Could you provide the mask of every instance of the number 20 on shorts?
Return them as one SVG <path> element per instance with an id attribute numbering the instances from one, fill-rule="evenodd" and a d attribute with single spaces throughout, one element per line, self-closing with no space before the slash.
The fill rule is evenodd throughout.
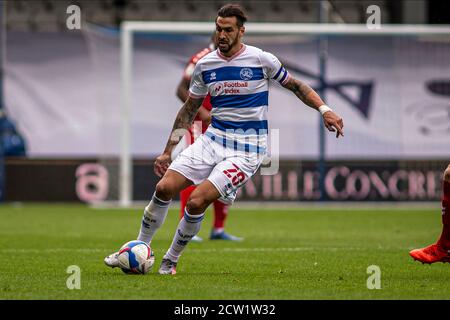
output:
<path id="1" fill-rule="evenodd" d="M 227 177 L 231 179 L 231 182 L 233 186 L 236 186 L 241 183 L 245 180 L 245 175 L 234 163 L 233 165 L 234 168 L 232 168 L 228 169 L 223 171 L 223 172 Z"/>

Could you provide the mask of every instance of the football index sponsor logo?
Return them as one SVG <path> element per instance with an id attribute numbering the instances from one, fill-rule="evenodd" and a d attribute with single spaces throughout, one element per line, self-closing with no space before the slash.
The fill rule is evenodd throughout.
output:
<path id="1" fill-rule="evenodd" d="M 249 81 L 248 80 L 252 79 L 253 75 L 253 71 L 249 68 L 242 68 L 240 72 L 240 79 Z"/>
<path id="2" fill-rule="evenodd" d="M 233 82 L 224 82 L 224 93 L 227 94 L 235 94 L 240 93 L 239 87 L 240 88 L 247 88 L 248 86 L 248 82 L 244 82 L 237 81 Z"/>
<path id="3" fill-rule="evenodd" d="M 221 82 L 217 82 L 213 87 L 214 96 L 216 96 L 224 93 L 225 94 L 237 94 L 241 92 L 239 88 L 248 88 L 248 82 L 238 81 L 234 81 L 230 82 L 226 81 L 222 83 Z"/>
<path id="4" fill-rule="evenodd" d="M 214 84 L 213 91 L 215 96 L 220 95 L 223 91 L 223 87 L 222 83 L 219 82 Z"/>

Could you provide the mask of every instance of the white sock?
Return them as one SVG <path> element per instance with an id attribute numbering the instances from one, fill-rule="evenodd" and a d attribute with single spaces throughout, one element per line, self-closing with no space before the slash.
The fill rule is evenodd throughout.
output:
<path id="1" fill-rule="evenodd" d="M 177 262 L 182 252 L 191 239 L 200 231 L 201 223 L 204 217 L 204 213 L 197 215 L 192 215 L 188 213 L 186 209 L 185 209 L 183 218 L 180 221 L 173 239 L 171 246 L 163 258 L 167 258 L 172 261 Z"/>
<path id="2" fill-rule="evenodd" d="M 154 194 L 151 201 L 145 209 L 141 225 L 141 228 L 138 236 L 138 240 L 150 243 L 155 233 L 160 227 L 164 222 L 166 218 L 171 200 L 167 201 L 162 200 L 156 197 L 156 195 Z"/>

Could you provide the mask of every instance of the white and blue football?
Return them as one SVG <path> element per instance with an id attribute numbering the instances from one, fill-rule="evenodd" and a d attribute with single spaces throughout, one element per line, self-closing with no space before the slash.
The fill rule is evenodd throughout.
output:
<path id="1" fill-rule="evenodd" d="M 128 242 L 123 245 L 119 251 L 118 259 L 119 263 L 119 267 L 123 270 L 122 271 L 128 274 L 144 274 L 148 273 L 151 269 L 154 263 L 155 259 L 153 252 L 150 246 L 146 243 L 142 241 L 137 240 L 133 240 Z"/>

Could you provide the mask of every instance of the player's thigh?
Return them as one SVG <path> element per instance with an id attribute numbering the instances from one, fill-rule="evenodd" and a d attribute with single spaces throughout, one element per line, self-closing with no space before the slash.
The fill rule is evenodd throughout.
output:
<path id="1" fill-rule="evenodd" d="M 194 214 L 199 214 L 205 211 L 209 205 L 222 196 L 217 189 L 209 180 L 205 180 L 199 185 L 195 189 L 191 194 L 187 203 L 186 207 L 189 213 Z"/>
<path id="2" fill-rule="evenodd" d="M 161 180 L 157 183 L 156 188 L 156 196 L 163 200 L 169 200 L 171 199 L 182 190 L 193 184 L 193 182 L 178 172 L 168 169 Z"/>
<path id="3" fill-rule="evenodd" d="M 213 155 L 213 148 L 211 142 L 205 139 L 201 136 L 191 145 L 186 149 L 173 161 L 169 167 L 169 169 L 177 172 L 193 182 L 193 184 L 198 185 L 208 177 L 215 165 L 215 159 Z"/>
<path id="4" fill-rule="evenodd" d="M 213 184 L 208 180 L 204 180 L 201 184 L 197 186 L 193 192 L 191 194 L 190 199 L 195 198 L 200 198 L 204 199 L 204 201 L 208 202 L 208 204 L 213 202 L 219 198 L 220 194 Z"/>

